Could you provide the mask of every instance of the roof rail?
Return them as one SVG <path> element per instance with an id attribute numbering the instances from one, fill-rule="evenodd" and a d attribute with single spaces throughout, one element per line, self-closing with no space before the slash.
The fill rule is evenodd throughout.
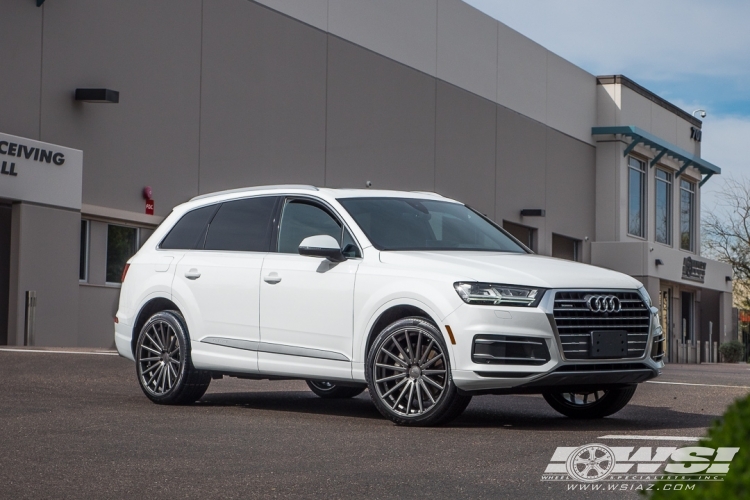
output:
<path id="1" fill-rule="evenodd" d="M 440 194 L 435 192 L 423 191 L 410 191 L 413 193 L 419 194 L 432 195 L 445 198 L 444 197 L 444 196 Z"/>
<path id="2" fill-rule="evenodd" d="M 209 193 L 197 196 L 190 199 L 190 201 L 193 201 L 215 196 L 252 191 L 279 189 L 303 189 L 307 190 L 318 191 L 317 187 L 309 185 L 302 185 L 288 184 L 286 185 L 272 185 L 238 188 Z"/>

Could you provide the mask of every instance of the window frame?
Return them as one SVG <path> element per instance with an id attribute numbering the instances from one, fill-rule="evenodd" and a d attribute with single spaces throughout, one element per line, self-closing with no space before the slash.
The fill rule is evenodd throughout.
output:
<path id="1" fill-rule="evenodd" d="M 140 227 L 135 225 L 118 223 L 107 222 L 107 232 L 104 257 L 104 267 L 105 285 L 111 287 L 120 288 L 123 284 L 120 282 L 114 282 L 106 281 L 107 268 L 108 264 L 109 235 L 109 226 L 116 226 L 134 229 L 136 237 L 135 246 L 135 251 L 133 255 L 138 252 L 140 245 Z"/>
<path id="2" fill-rule="evenodd" d="M 300 256 L 299 254 L 278 252 L 280 231 L 283 213 L 284 209 L 288 203 L 295 201 L 304 201 L 323 210 L 336 221 L 341 225 L 342 230 L 340 240 L 343 241 L 343 234 L 344 229 L 348 230 L 358 250 L 359 257 L 347 257 L 347 260 L 361 260 L 364 256 L 363 248 L 354 232 L 332 205 L 317 197 L 296 194 L 294 195 L 280 195 L 281 201 L 278 205 L 275 216 L 276 222 L 272 229 L 270 253 L 274 253 L 278 255 L 287 255 Z"/>
<path id="3" fill-rule="evenodd" d="M 86 227 L 84 241 L 82 242 L 80 250 L 83 254 L 83 265 L 84 277 L 81 279 L 80 268 L 80 253 L 79 256 L 79 283 L 89 283 L 90 249 L 91 227 L 91 220 L 82 218 L 80 222 L 85 222 Z M 79 241 L 81 238 L 79 235 Z"/>
<path id="4" fill-rule="evenodd" d="M 680 178 L 680 213 L 679 218 L 680 238 L 680 250 L 692 253 L 695 253 L 696 241 L 695 243 L 696 227 L 696 182 L 684 178 Z M 689 227 L 689 248 L 684 248 L 682 238 L 683 233 L 682 228 L 683 200 L 682 195 L 683 191 L 689 193 L 690 198 Z M 683 187 L 683 182 L 689 185 L 690 189 Z"/>
<path id="5" fill-rule="evenodd" d="M 675 180 L 673 173 L 665 169 L 657 167 L 654 173 L 654 242 L 670 247 L 673 247 L 673 217 L 673 195 Z M 658 241 L 658 223 L 657 219 L 658 211 L 657 207 L 658 203 L 658 187 L 660 182 L 667 185 L 667 236 L 667 242 Z M 662 172 L 667 175 L 667 179 L 658 178 L 658 172 Z"/>
<path id="6" fill-rule="evenodd" d="M 627 219 L 626 223 L 628 236 L 645 240 L 648 233 L 647 220 L 647 200 L 648 192 L 647 187 L 646 162 L 635 156 L 629 154 L 627 164 Z M 640 201 L 640 218 L 641 234 L 636 234 L 631 232 L 630 222 L 631 206 L 631 170 L 639 173 L 641 178 Z M 641 168 L 639 169 L 631 165 L 631 160 L 637 162 Z"/>

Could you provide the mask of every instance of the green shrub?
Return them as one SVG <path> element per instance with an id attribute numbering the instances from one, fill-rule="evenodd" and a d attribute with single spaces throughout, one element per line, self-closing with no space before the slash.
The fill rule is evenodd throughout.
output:
<path id="1" fill-rule="evenodd" d="M 738 362 L 744 358 L 745 349 L 743 344 L 736 340 L 724 343 L 720 346 L 719 351 L 723 357 L 723 362 L 734 363 Z"/>
<path id="2" fill-rule="evenodd" d="M 702 439 L 699 445 L 716 449 L 720 447 L 740 447 L 739 451 L 735 456 L 729 467 L 729 471 L 722 482 L 694 482 L 695 490 L 668 491 L 656 490 L 651 497 L 652 500 L 673 499 L 690 500 L 745 500 L 750 498 L 750 395 L 733 403 L 727 410 L 722 419 L 714 423 L 706 438 Z M 659 481 L 654 489 L 661 489 L 666 482 Z"/>

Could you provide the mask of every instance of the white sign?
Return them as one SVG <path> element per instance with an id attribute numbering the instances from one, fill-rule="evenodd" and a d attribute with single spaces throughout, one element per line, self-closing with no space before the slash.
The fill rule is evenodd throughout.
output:
<path id="1" fill-rule="evenodd" d="M 0 197 L 12 201 L 26 201 L 80 210 L 82 191 L 82 151 L 11 135 L 0 133 Z"/>

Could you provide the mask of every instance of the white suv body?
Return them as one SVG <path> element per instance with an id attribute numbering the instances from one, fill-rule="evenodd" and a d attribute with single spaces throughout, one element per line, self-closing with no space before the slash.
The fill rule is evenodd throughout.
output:
<path id="1" fill-rule="evenodd" d="M 116 347 L 122 356 L 139 362 L 139 380 L 145 393 L 157 403 L 199 398 L 211 377 L 227 375 L 251 378 L 298 378 L 311 381 L 311 388 L 324 398 L 357 394 L 369 383 L 371 396 L 382 413 L 398 423 L 427 425 L 441 422 L 460 413 L 472 395 L 488 393 L 542 393 L 554 408 L 569 416 L 605 416 L 625 406 L 636 384 L 658 375 L 663 364 L 663 340 L 656 313 L 641 283 L 627 275 L 584 264 L 535 255 L 488 220 L 458 202 L 430 193 L 366 190 L 342 190 L 297 186 L 270 186 L 203 195 L 175 208 L 127 265 L 115 326 Z M 391 326 L 407 331 L 395 340 L 376 341 Z M 169 395 L 188 382 L 198 387 L 189 396 Z M 173 312 L 171 323 L 149 323 L 158 313 Z M 376 388 L 377 381 L 391 377 L 399 383 Z M 380 363 L 369 354 L 376 345 L 383 351 Z M 453 408 L 439 407 L 440 400 L 454 398 Z M 443 361 L 447 362 L 443 372 L 427 373 Z M 612 400 L 605 409 L 596 407 L 600 398 Z M 395 324 L 410 317 L 413 327 Z M 428 339 L 438 340 L 423 354 Z M 398 238 L 411 242 L 401 249 Z"/>

